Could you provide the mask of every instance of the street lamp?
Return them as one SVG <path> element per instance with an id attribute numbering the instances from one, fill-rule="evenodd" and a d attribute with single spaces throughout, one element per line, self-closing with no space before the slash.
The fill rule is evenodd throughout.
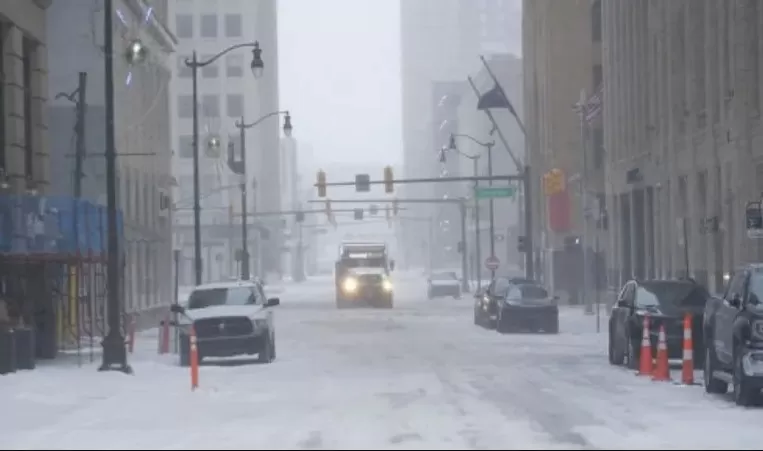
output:
<path id="1" fill-rule="evenodd" d="M 243 280 L 250 280 L 250 261 L 248 247 L 248 222 L 247 203 L 246 146 L 245 131 L 256 126 L 268 118 L 279 115 L 284 115 L 284 119 L 283 132 L 285 136 L 291 137 L 293 127 L 291 121 L 291 117 L 288 111 L 274 111 L 263 116 L 251 123 L 247 124 L 243 116 L 234 125 L 239 129 L 241 150 L 240 161 L 235 161 L 233 153 L 233 147 L 229 145 L 228 165 L 233 172 L 240 176 L 242 229 L 241 230 L 242 245 L 241 260 L 241 275 Z"/>
<path id="2" fill-rule="evenodd" d="M 482 154 L 473 155 L 467 154 L 459 150 L 456 144 L 456 138 L 460 137 L 468 139 L 487 150 L 488 162 L 488 174 L 492 176 L 492 149 L 495 143 L 494 141 L 486 142 L 482 142 L 467 134 L 451 134 L 449 142 L 448 150 L 454 152 L 463 157 L 470 159 L 473 164 L 473 172 L 475 177 L 479 176 L 479 172 L 478 161 Z M 481 267 L 482 263 L 481 258 L 481 242 L 479 204 L 479 199 L 477 198 L 476 191 L 479 185 L 479 181 L 475 181 L 474 187 L 475 191 L 474 195 L 475 221 L 475 230 L 477 270 L 477 285 L 478 291 L 481 287 Z M 489 206 L 489 212 L 490 230 L 491 238 L 490 242 L 491 256 L 495 257 L 495 247 L 494 212 L 493 201 L 491 198 Z M 492 271 L 492 276 L 495 277 L 495 271 Z"/>
<path id="3" fill-rule="evenodd" d="M 199 153 L 198 93 L 198 69 L 209 65 L 231 51 L 246 47 L 252 47 L 253 59 L 251 63 L 251 69 L 254 77 L 259 79 L 264 69 L 264 63 L 261 57 L 262 53 L 259 42 L 237 44 L 226 49 L 205 61 L 199 61 L 195 50 L 191 59 L 186 59 L 184 63 L 192 72 L 193 138 L 193 176 L 194 198 L 194 251 L 195 283 L 199 286 L 202 282 L 201 220 L 200 191 Z M 208 151 L 219 150 L 221 143 L 219 137 L 212 137 L 207 144 Z"/>

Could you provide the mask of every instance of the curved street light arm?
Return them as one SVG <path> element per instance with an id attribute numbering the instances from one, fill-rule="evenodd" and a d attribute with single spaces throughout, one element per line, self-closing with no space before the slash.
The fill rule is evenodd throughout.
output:
<path id="1" fill-rule="evenodd" d="M 454 151 L 461 156 L 471 160 L 479 160 L 482 155 L 480 154 L 473 155 L 465 153 L 457 148 L 453 148 L 455 149 L 447 149 Z"/>
<path id="2" fill-rule="evenodd" d="M 235 126 L 240 129 L 248 129 L 252 128 L 256 126 L 260 123 L 268 118 L 278 115 L 283 115 L 281 114 L 288 115 L 289 113 L 288 109 L 283 111 L 275 111 L 267 114 L 261 117 L 255 121 L 249 124 L 244 124 L 240 121 L 236 121 Z"/>
<path id="3" fill-rule="evenodd" d="M 453 134 L 454 137 L 461 137 L 466 138 L 479 145 L 486 148 L 493 147 L 496 143 L 493 141 L 485 143 L 478 140 L 470 135 L 466 134 Z"/>
<path id="4" fill-rule="evenodd" d="M 192 68 L 194 67 L 199 68 L 207 66 L 213 63 L 223 56 L 232 51 L 242 48 L 255 48 L 259 47 L 259 43 L 260 42 L 256 41 L 251 43 L 243 43 L 234 45 L 224 50 L 212 57 L 206 61 L 197 61 L 194 63 L 193 59 L 186 58 L 184 62 L 186 66 Z"/>

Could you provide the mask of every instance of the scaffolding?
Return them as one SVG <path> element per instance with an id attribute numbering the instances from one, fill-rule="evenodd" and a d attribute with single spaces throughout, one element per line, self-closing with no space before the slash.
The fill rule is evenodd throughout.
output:
<path id="1" fill-rule="evenodd" d="M 7 305 L 12 321 L 35 329 L 36 353 L 37 359 L 53 359 L 60 355 L 74 356 L 80 365 L 86 356 L 92 361 L 100 346 L 100 339 L 106 335 L 106 311 L 108 295 L 106 281 L 106 223 L 106 208 L 88 201 L 67 197 L 25 196 L 0 195 L 0 295 Z M 123 231 L 121 214 L 118 214 L 118 232 L 122 237 Z M 126 316 L 123 310 L 121 327 L 125 328 Z"/>

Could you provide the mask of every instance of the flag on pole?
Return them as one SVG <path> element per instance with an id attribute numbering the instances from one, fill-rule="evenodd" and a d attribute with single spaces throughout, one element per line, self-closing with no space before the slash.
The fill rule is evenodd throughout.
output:
<path id="1" fill-rule="evenodd" d="M 580 101 L 573 105 L 573 109 L 580 115 L 581 123 L 589 124 L 598 117 L 600 116 L 603 110 L 603 92 L 604 84 L 601 83 L 594 93 L 584 101 Z"/>
<path id="2" fill-rule="evenodd" d="M 518 114 L 510 101 L 504 94 L 500 86 L 496 83 L 493 88 L 480 96 L 477 107 L 478 110 L 497 109 L 508 109 L 513 116 L 518 119 Z"/>

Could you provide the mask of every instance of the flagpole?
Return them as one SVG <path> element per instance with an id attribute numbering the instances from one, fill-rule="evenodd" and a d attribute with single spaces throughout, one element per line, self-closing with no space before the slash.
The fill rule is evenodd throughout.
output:
<path id="1" fill-rule="evenodd" d="M 526 130 L 522 120 L 519 117 L 513 106 L 511 106 L 508 96 L 487 62 L 484 56 L 480 55 L 480 59 L 488 73 L 491 77 L 503 96 L 509 104 L 509 108 L 523 134 L 526 136 Z"/>

